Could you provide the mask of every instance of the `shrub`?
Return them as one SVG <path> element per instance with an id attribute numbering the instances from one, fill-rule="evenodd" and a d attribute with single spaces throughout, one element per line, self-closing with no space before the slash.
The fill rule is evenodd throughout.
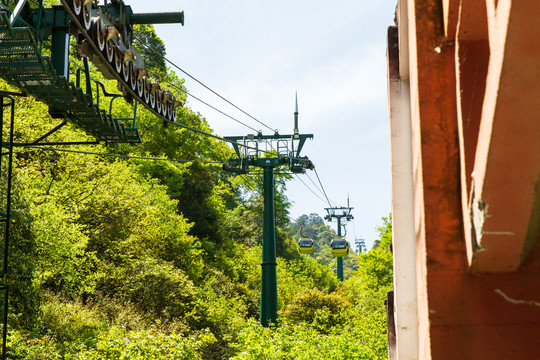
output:
<path id="1" fill-rule="evenodd" d="M 344 315 L 344 311 L 352 306 L 344 297 L 336 293 L 326 294 L 316 289 L 308 289 L 296 296 L 290 304 L 280 311 L 280 315 L 295 322 L 301 322 L 309 324 L 314 324 L 321 331 L 325 332 L 330 328 L 344 323 L 346 319 Z"/>
<path id="2" fill-rule="evenodd" d="M 94 348 L 83 346 L 74 349 L 66 359 L 81 360 L 105 360 L 109 359 L 126 360 L 167 360 L 171 359 L 180 360 L 194 360 L 201 359 L 199 352 L 200 348 L 209 344 L 215 341 L 214 337 L 207 332 L 200 332 L 193 336 L 187 337 L 176 334 L 167 334 L 145 330 L 141 331 L 127 331 L 113 326 L 108 332 L 101 333 Z"/>
<path id="3" fill-rule="evenodd" d="M 48 300 L 42 305 L 42 314 L 41 316 L 42 330 L 47 336 L 55 340 L 61 344 L 65 342 L 75 342 L 79 343 L 92 344 L 99 333 L 108 326 L 107 324 L 99 320 L 99 315 L 87 307 L 78 302 L 67 302 L 56 296 L 50 296 Z"/>
<path id="4" fill-rule="evenodd" d="M 133 259 L 122 267 L 110 267 L 98 285 L 98 289 L 106 296 L 119 298 L 132 304 L 140 311 L 163 321 L 169 321 L 177 319 L 185 319 L 189 322 L 195 321 L 198 310 L 194 298 L 194 291 L 193 284 L 181 270 L 166 262 L 155 259 L 149 258 L 144 260 Z"/>
<path id="5" fill-rule="evenodd" d="M 8 330 L 6 354 L 8 359 L 15 360 L 51 360 L 62 359 L 60 350 L 57 348 L 56 343 L 47 337 L 38 338 L 32 337 L 31 333 L 20 330 Z"/>

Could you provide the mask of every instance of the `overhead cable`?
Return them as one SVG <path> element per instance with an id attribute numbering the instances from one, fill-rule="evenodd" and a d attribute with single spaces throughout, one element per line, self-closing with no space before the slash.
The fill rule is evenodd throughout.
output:
<path id="1" fill-rule="evenodd" d="M 256 129 L 233 117 L 222 111 L 202 100 L 197 97 L 190 92 L 186 90 L 186 93 L 191 97 L 197 100 L 207 106 L 220 113 L 225 116 L 226 116 L 235 121 L 258 133 L 260 131 Z"/>
<path id="2" fill-rule="evenodd" d="M 63 152 L 83 154 L 101 156 L 122 158 L 142 160 L 161 161 L 165 161 L 185 163 L 193 163 L 216 164 L 222 164 L 221 162 L 213 161 L 191 160 L 174 159 L 166 158 L 159 158 L 136 156 L 126 155 L 110 153 L 105 153 L 85 151 L 77 150 L 48 147 L 32 145 L 26 145 L 23 147 L 43 150 Z"/>
<path id="3" fill-rule="evenodd" d="M 308 174 L 306 171 L 306 175 L 310 181 L 321 194 L 324 195 L 324 193 L 320 188 L 313 180 Z"/>
<path id="4" fill-rule="evenodd" d="M 190 92 L 186 89 L 184 89 L 169 81 L 162 76 L 152 72 L 148 72 L 155 77 L 159 78 L 160 81 L 168 84 L 177 90 L 185 92 L 190 96 L 218 112 L 245 126 L 259 134 L 259 130 L 256 129 L 233 117 L 211 105 L 195 96 Z M 270 141 L 270 147 L 274 152 L 275 149 Z M 270 154 L 270 152 L 261 150 L 264 153 Z M 227 142 L 228 140 L 222 138 L 218 138 Z M 245 146 L 249 148 L 249 146 Z"/>
<path id="5" fill-rule="evenodd" d="M 161 54 L 158 50 L 151 46 L 146 44 L 139 40 L 140 39 L 135 38 L 136 41 L 147 49 L 162 57 L 163 59 L 174 67 L 182 72 L 186 75 L 217 96 L 227 103 L 243 113 L 260 124 L 264 126 L 270 130 L 275 132 L 277 129 L 273 129 L 264 123 L 248 113 L 231 102 L 210 88 L 199 80 L 171 61 Z"/>
<path id="6" fill-rule="evenodd" d="M 153 72 L 148 72 L 152 75 L 157 78 L 159 78 L 160 81 L 168 84 L 174 88 L 178 90 L 186 93 L 191 97 L 209 107 L 225 116 L 258 133 L 259 130 L 256 129 L 237 119 L 221 110 L 220 110 L 206 102 L 194 95 L 188 90 L 180 87 L 167 80 L 162 76 Z"/>
<path id="7" fill-rule="evenodd" d="M 239 144 L 235 141 L 220 137 L 220 136 L 211 133 L 205 132 L 196 128 L 192 127 L 176 122 L 169 120 L 163 120 L 165 121 L 169 124 L 171 124 L 200 134 L 214 138 L 221 141 L 227 142 L 227 143 L 239 145 L 249 149 L 257 150 L 263 153 L 274 155 L 272 152 L 267 151 L 258 149 L 258 148 L 243 144 Z"/>
<path id="8" fill-rule="evenodd" d="M 331 203 L 327 195 L 323 185 L 317 172 L 316 168 L 314 168 L 315 173 L 320 185 L 322 190 L 323 190 L 324 196 L 325 196 L 327 201 L 329 205 L 329 207 L 332 207 Z"/>
<path id="9" fill-rule="evenodd" d="M 301 181 L 307 189 L 311 191 L 315 196 L 323 202 L 325 202 L 326 201 L 322 198 L 309 187 L 297 174 L 295 174 L 297 179 Z"/>

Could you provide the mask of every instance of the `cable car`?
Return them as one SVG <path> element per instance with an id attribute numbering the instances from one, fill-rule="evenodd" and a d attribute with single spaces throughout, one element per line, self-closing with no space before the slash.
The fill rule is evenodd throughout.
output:
<path id="1" fill-rule="evenodd" d="M 311 238 L 305 237 L 302 233 L 304 226 L 301 226 L 300 231 L 300 239 L 298 243 L 300 253 L 305 254 L 312 254 L 313 252 L 313 241 Z"/>
<path id="2" fill-rule="evenodd" d="M 332 251 L 332 255 L 335 257 L 340 257 L 347 256 L 349 252 L 349 243 L 342 237 L 340 237 L 332 240 L 331 245 Z"/>
<path id="3" fill-rule="evenodd" d="M 353 268 L 353 270 L 358 270 L 359 269 L 359 265 L 354 265 Z"/>
<path id="4" fill-rule="evenodd" d="M 300 253 L 305 254 L 312 254 L 313 252 L 313 240 L 309 238 L 301 238 L 298 243 L 299 247 Z"/>

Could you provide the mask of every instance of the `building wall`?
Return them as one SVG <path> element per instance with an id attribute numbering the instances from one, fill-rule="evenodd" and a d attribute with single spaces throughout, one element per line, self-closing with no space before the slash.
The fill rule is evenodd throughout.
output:
<path id="1" fill-rule="evenodd" d="M 540 271 L 538 178 L 540 171 L 540 33 L 540 23 L 534 19 L 540 12 L 540 1 L 461 1 L 409 0 L 398 3 L 398 40 L 389 35 L 389 84 L 390 122 L 394 128 L 405 112 L 410 115 L 410 143 L 412 177 L 393 168 L 393 220 L 406 219 L 414 234 L 401 253 L 396 253 L 395 274 L 409 273 L 406 277 L 395 277 L 397 359 L 414 359 L 414 347 L 420 359 L 540 359 Z M 416 281 L 417 325 L 417 344 L 398 330 L 412 312 L 399 309 L 400 286 Z M 392 131 L 392 160 L 403 156 L 403 147 Z M 415 270 L 411 276 L 410 263 L 400 260 L 405 251 L 414 251 L 416 258 Z M 408 236 L 406 226 L 394 227 L 394 241 Z M 410 101 L 403 101 L 403 91 L 395 91 L 397 85 L 406 87 Z M 402 198 L 412 198 L 412 209 L 403 206 Z M 403 185 L 412 180 L 412 188 Z M 390 51 L 398 45 L 399 51 Z"/>
<path id="2" fill-rule="evenodd" d="M 392 179 L 396 179 L 392 184 L 392 213 L 394 276 L 394 283 L 395 293 L 393 304 L 396 338 L 393 345 L 389 341 L 389 359 L 396 359 L 398 354 L 407 359 L 418 359 L 418 337 L 416 289 L 416 251 L 415 242 L 413 184 L 412 167 L 412 148 L 409 87 L 408 81 L 400 78 L 399 45 L 398 30 L 397 26 L 391 26 L 388 31 L 388 68 L 389 72 L 388 81 L 388 88 L 391 142 L 391 169 Z"/>

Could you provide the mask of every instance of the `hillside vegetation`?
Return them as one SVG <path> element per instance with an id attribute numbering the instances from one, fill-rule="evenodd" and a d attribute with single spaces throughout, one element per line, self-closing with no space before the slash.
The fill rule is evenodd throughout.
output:
<path id="1" fill-rule="evenodd" d="M 334 273 L 335 262 L 328 244 L 335 235 L 317 214 L 305 215 L 292 222 L 288 217 L 289 202 L 286 196 L 287 176 L 276 180 L 276 211 L 278 263 L 279 321 L 277 328 L 262 328 L 258 323 L 262 226 L 262 182 L 258 172 L 239 177 L 221 171 L 221 164 L 233 154 L 225 143 L 173 126 L 167 127 L 145 110 L 140 110 L 136 120 L 144 141 L 140 144 L 61 146 L 85 153 L 65 152 L 33 147 L 19 147 L 15 150 L 9 266 L 10 297 L 9 312 L 8 358 L 16 359 L 382 359 L 387 357 L 384 299 L 392 286 L 391 219 L 385 217 L 379 230 L 381 237 L 376 248 L 359 255 L 352 254 L 345 259 L 346 282 L 339 284 Z M 29 97 L 16 99 L 15 141 L 25 143 L 34 141 L 62 121 L 48 117 L 47 106 Z M 178 122 L 209 132 L 211 128 L 202 116 L 185 107 L 179 113 Z M 81 131 L 69 125 L 51 135 L 46 141 L 92 141 Z M 316 250 L 312 256 L 300 254 L 296 246 L 300 226 L 304 226 L 303 233 L 314 238 Z M 132 112 L 131 105 L 119 100 L 114 110 L 117 116 L 126 117 Z M 178 88 L 183 82 L 167 69 L 160 70 Z M 95 70 L 91 75 L 103 81 L 108 91 L 115 91 L 116 84 L 105 81 Z M 87 153 L 112 153 L 139 158 L 111 157 Z M 144 31 L 155 37 L 151 26 Z M 11 89 L 2 82 L 0 89 Z"/>

